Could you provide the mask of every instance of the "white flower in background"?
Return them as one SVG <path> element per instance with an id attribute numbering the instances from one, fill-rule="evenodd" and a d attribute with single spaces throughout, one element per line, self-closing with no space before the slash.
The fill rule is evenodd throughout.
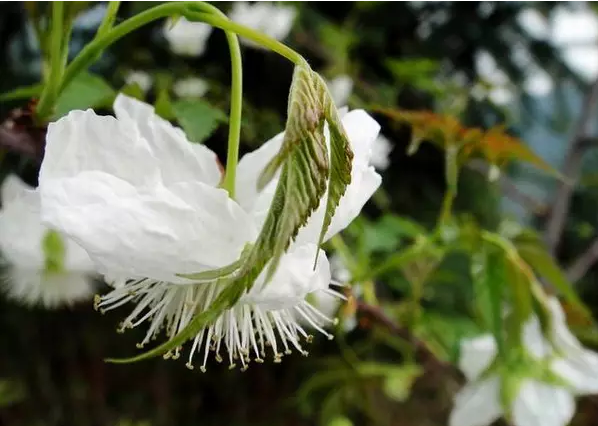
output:
<path id="1" fill-rule="evenodd" d="M 561 386 L 530 377 L 522 377 L 520 385 L 509 409 L 513 426 L 566 426 L 574 416 L 575 406 L 574 396 L 598 393 L 598 354 L 584 348 L 568 329 L 562 308 L 557 299 L 553 297 L 549 302 L 553 319 L 552 328 L 550 332 L 554 347 L 543 336 L 539 320 L 535 317 L 531 318 L 523 328 L 523 343 L 529 354 L 539 361 L 544 360 L 550 363 L 550 371 L 569 386 Z M 462 342 L 459 366 L 469 382 L 456 396 L 455 405 L 450 417 L 450 426 L 482 426 L 491 424 L 505 413 L 501 401 L 501 378 L 495 374 L 488 375 L 484 374 L 497 355 L 497 348 L 493 336 L 485 335 L 480 337 Z"/>
<path id="2" fill-rule="evenodd" d="M 190 143 L 182 131 L 156 115 L 151 106 L 119 94 L 114 105 L 116 117 L 96 115 L 92 110 L 73 111 L 48 127 L 46 150 L 39 177 L 44 220 L 82 245 L 115 290 L 96 301 L 99 308 L 109 310 L 131 301 L 137 305 L 122 325 L 123 329 L 150 323 L 143 345 L 165 328 L 169 338 L 185 327 L 193 316 L 208 307 L 221 288 L 208 284 L 198 284 L 177 275 L 201 272 L 226 266 L 237 260 L 246 244 L 254 242 L 265 219 L 275 191 L 276 179 L 261 192 L 256 191 L 258 178 L 264 167 L 280 149 L 285 134 L 279 134 L 255 151 L 242 157 L 237 169 L 236 201 L 220 185 L 221 175 L 215 154 L 204 146 Z M 251 290 L 235 305 L 195 337 L 189 357 L 189 367 L 195 352 L 203 352 L 203 370 L 211 347 L 216 351 L 218 360 L 221 346 L 226 348 L 231 366 L 238 360 L 245 367 L 252 352 L 256 360 L 263 360 L 267 346 L 277 360 L 292 347 L 305 354 L 299 338 L 310 338 L 292 315 L 297 313 L 318 330 L 328 335 L 320 326 L 333 321 L 305 301 L 308 294 L 319 291 L 335 294 L 329 287 L 330 269 L 325 253 L 320 249 L 317 268 L 312 268 L 326 203 L 321 203 L 282 259 L 270 284 L 263 289 L 264 273 L 259 277 Z M 379 131 L 379 125 L 362 110 L 347 113 L 342 119 L 354 152 L 352 178 L 332 220 L 326 239 L 341 231 L 351 222 L 381 183 L 381 178 L 369 164 L 370 148 Z"/>
<path id="3" fill-rule="evenodd" d="M 151 88 L 152 84 L 152 78 L 147 72 L 135 70 L 132 70 L 126 73 L 125 80 L 125 84 L 130 85 L 137 84 L 141 90 L 145 93 Z"/>
<path id="4" fill-rule="evenodd" d="M 352 93 L 354 84 L 350 76 L 346 75 L 340 75 L 327 82 L 328 88 L 330 92 L 332 98 L 337 106 L 340 107 L 347 105 L 347 103 Z"/>
<path id="5" fill-rule="evenodd" d="M 15 176 L 9 175 L 2 184 L 1 193 L 3 206 L 0 212 L 0 249 L 3 259 L 3 287 L 9 297 L 27 305 L 42 305 L 48 308 L 91 299 L 94 290 L 92 281 L 93 265 L 85 251 L 72 241 L 62 240 L 66 251 L 62 270 L 52 270 L 47 267 L 43 244 L 49 230 L 41 222 L 39 193 Z"/>
<path id="6" fill-rule="evenodd" d="M 372 146 L 372 152 L 370 162 L 376 169 L 382 171 L 387 169 L 390 164 L 390 153 L 392 152 L 393 146 L 389 139 L 382 135 L 379 135 L 376 139 Z"/>
<path id="7" fill-rule="evenodd" d="M 164 35 L 173 53 L 183 56 L 196 57 L 203 55 L 206 49 L 208 39 L 212 31 L 212 26 L 201 22 L 195 22 L 189 21 L 183 17 L 179 17 L 174 23 L 170 19 L 166 21 L 163 30 Z"/>
<path id="8" fill-rule="evenodd" d="M 176 81 L 173 86 L 173 91 L 177 97 L 182 98 L 200 98 L 204 96 L 209 89 L 208 83 L 204 80 L 200 78 L 196 77 L 188 77 Z"/>
<path id="9" fill-rule="evenodd" d="M 267 2 L 258 2 L 251 4 L 244 2 L 235 2 L 229 16 L 231 20 L 242 25 L 249 27 L 280 41 L 287 37 L 291 30 L 296 16 L 296 12 L 295 8 L 287 6 L 280 6 Z M 241 42 L 249 46 L 263 48 L 254 42 L 245 38 L 241 38 Z"/>

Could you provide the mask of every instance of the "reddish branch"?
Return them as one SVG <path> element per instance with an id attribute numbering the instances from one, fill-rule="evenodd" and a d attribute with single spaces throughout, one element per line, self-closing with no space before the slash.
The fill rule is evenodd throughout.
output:
<path id="1" fill-rule="evenodd" d="M 592 85 L 583 102 L 581 114 L 570 142 L 563 169 L 563 174 L 567 180 L 561 183 L 555 194 L 554 203 L 549 215 L 546 227 L 545 238 L 549 251 L 554 255 L 560 242 L 569 210 L 571 200 L 575 186 L 579 177 L 583 155 L 587 146 L 586 142 L 589 137 L 588 132 L 592 122 L 593 112 L 598 99 L 598 79 Z"/>
<path id="2" fill-rule="evenodd" d="M 417 358 L 421 359 L 422 363 L 429 363 L 441 367 L 448 367 L 450 365 L 436 356 L 424 342 L 418 339 L 406 328 L 399 325 L 386 315 L 380 307 L 368 304 L 362 301 L 357 301 L 357 311 L 362 315 L 366 316 L 373 322 L 383 326 L 389 330 L 393 334 L 398 336 L 414 345 L 416 349 Z"/>

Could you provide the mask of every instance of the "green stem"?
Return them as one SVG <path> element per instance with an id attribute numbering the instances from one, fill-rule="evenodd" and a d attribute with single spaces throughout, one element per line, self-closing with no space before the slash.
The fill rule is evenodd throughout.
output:
<path id="1" fill-rule="evenodd" d="M 111 29 L 93 40 L 87 45 L 83 49 L 75 59 L 70 63 L 65 72 L 60 89 L 64 89 L 78 74 L 88 68 L 96 59 L 104 49 L 126 35 L 140 27 L 158 19 L 171 16 L 184 14 L 187 9 L 193 2 L 174 2 L 160 5 L 134 16 Z"/>
<path id="2" fill-rule="evenodd" d="M 451 189 L 447 189 L 444 197 L 440 214 L 439 221 L 438 225 L 441 226 L 446 223 L 450 219 L 452 212 L 452 208 L 456 193 Z"/>
<path id="3" fill-rule="evenodd" d="M 50 39 L 50 66 L 45 87 L 41 95 L 39 103 L 36 110 L 36 116 L 38 120 L 42 120 L 49 116 L 54 105 L 56 98 L 60 92 L 59 87 L 64 67 L 64 60 L 63 47 L 67 44 L 63 43 L 64 23 L 64 2 L 60 1 L 52 2 L 52 25 Z"/>
<path id="4" fill-rule="evenodd" d="M 120 6 L 121 1 L 110 1 L 105 15 L 96 33 L 96 37 L 103 35 L 107 32 L 112 28 L 117 16 L 118 10 Z"/>
<path id="5" fill-rule="evenodd" d="M 233 32 L 240 36 L 247 38 L 281 55 L 297 65 L 303 65 L 306 61 L 299 53 L 276 40 L 259 32 L 229 20 L 225 17 L 220 17 L 213 14 L 199 13 L 188 13 L 186 16 L 209 24 L 217 28 Z"/>
<path id="6" fill-rule="evenodd" d="M 223 186 L 228 192 L 230 198 L 234 198 L 235 194 L 236 170 L 238 162 L 240 141 L 241 123 L 243 95 L 242 84 L 242 63 L 241 52 L 237 35 L 226 30 L 225 34 L 229 45 L 232 72 L 231 91 L 231 99 L 229 123 L 229 128 L 226 169 Z"/>

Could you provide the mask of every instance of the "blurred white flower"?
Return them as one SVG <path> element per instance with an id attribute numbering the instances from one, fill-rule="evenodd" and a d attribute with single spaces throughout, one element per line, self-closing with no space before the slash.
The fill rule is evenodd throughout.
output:
<path id="1" fill-rule="evenodd" d="M 208 83 L 204 80 L 200 78 L 196 77 L 187 77 L 176 81 L 173 86 L 173 90 L 176 96 L 180 98 L 200 98 L 204 96 L 209 89 Z"/>
<path id="2" fill-rule="evenodd" d="M 136 70 L 132 70 L 126 73 L 125 80 L 125 84 L 130 85 L 137 84 L 141 90 L 145 93 L 151 88 L 152 84 L 152 78 L 147 72 Z"/>
<path id="3" fill-rule="evenodd" d="M 197 57 L 203 55 L 206 49 L 208 39 L 212 31 L 212 26 L 201 22 L 195 22 L 189 21 L 183 17 L 179 17 L 174 23 L 170 19 L 165 22 L 163 29 L 164 36 L 169 44 L 170 48 L 174 53 L 182 56 Z"/>
<path id="4" fill-rule="evenodd" d="M 352 93 L 354 84 L 350 76 L 346 75 L 340 75 L 327 82 L 330 93 L 332 98 L 337 106 L 340 107 L 347 105 L 347 103 Z"/>
<path id="5" fill-rule="evenodd" d="M 242 25 L 246 26 L 263 33 L 279 41 L 287 37 L 291 30 L 296 16 L 296 11 L 294 7 L 276 5 L 270 2 L 256 2 L 252 4 L 245 2 L 235 2 L 229 16 L 231 20 Z M 241 38 L 241 42 L 251 47 L 262 48 L 262 46 L 248 39 Z"/>
<path id="6" fill-rule="evenodd" d="M 282 133 L 242 158 L 236 171 L 236 200 L 231 199 L 226 191 L 219 187 L 221 176 L 216 155 L 205 146 L 190 143 L 182 131 L 156 115 L 151 106 L 119 94 L 114 105 L 116 117 L 96 115 L 92 110 L 72 112 L 48 127 L 45 155 L 39 177 L 44 221 L 80 243 L 115 290 L 96 301 L 97 307 L 107 311 L 131 301 L 137 305 L 122 325 L 123 329 L 150 323 L 143 345 L 163 329 L 171 338 L 198 313 L 208 308 L 221 289 L 211 284 L 199 284 L 178 275 L 207 271 L 226 266 L 237 260 L 246 244 L 254 242 L 263 224 L 275 192 L 277 177 L 260 192 L 256 191 L 258 178 L 265 165 L 279 152 L 284 137 Z M 204 353 L 202 366 L 204 370 L 210 346 L 219 354 L 221 346 L 226 348 L 231 365 L 238 359 L 245 368 L 252 351 L 256 360 L 263 360 L 266 344 L 279 361 L 281 348 L 288 352 L 293 347 L 304 354 L 299 338 L 309 336 L 295 320 L 294 312 L 328 336 L 320 326 L 333 321 L 306 301 L 307 294 L 328 290 L 330 270 L 325 253 L 320 251 L 315 271 L 313 265 L 326 203 L 321 203 L 283 257 L 269 285 L 263 288 L 263 273 L 237 304 L 196 335 L 189 357 L 189 367 L 196 351 Z M 346 113 L 342 121 L 354 151 L 351 180 L 331 222 L 326 240 L 347 227 L 381 183 L 381 178 L 369 164 L 370 150 L 380 126 L 362 110 Z"/>
<path id="7" fill-rule="evenodd" d="M 2 184 L 1 193 L 3 206 L 0 212 L 0 248 L 5 269 L 3 273 L 4 289 L 9 297 L 27 305 L 40 305 L 50 308 L 91 299 L 94 289 L 92 279 L 90 275 L 93 271 L 93 264 L 84 250 L 72 241 L 62 238 L 65 250 L 62 268 L 57 270 L 48 267 L 43 245 L 49 229 L 41 224 L 39 193 L 27 185 L 14 175 L 9 175 Z"/>
<path id="8" fill-rule="evenodd" d="M 543 336 L 540 321 L 535 316 L 526 323 L 523 330 L 523 341 L 525 348 L 532 357 L 538 361 L 543 360 L 549 362 L 550 371 L 564 383 L 543 381 L 534 377 L 522 377 L 507 413 L 510 417 L 513 426 L 566 426 L 574 416 L 575 406 L 574 396 L 598 393 L 598 354 L 584 348 L 568 329 L 562 308 L 557 299 L 553 297 L 549 303 L 553 319 L 550 335 L 555 347 Z M 493 336 L 485 335 L 480 337 L 462 342 L 459 366 L 469 382 L 456 396 L 455 405 L 450 417 L 450 426 L 483 426 L 491 423 L 506 413 L 501 403 L 502 393 L 501 377 L 496 374 L 485 374 L 497 355 L 497 348 Z"/>

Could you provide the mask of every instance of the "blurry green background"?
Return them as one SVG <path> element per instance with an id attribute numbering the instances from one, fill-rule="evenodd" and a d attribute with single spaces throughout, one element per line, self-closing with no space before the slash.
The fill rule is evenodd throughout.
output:
<path id="1" fill-rule="evenodd" d="M 445 260 L 423 295 L 424 317 L 419 332 L 446 354 L 440 363 L 414 354 L 424 374 L 408 360 L 400 346 L 409 343 L 364 320 L 348 335 L 338 332 L 334 342 L 317 337 L 307 359 L 293 354 L 279 364 L 252 365 L 245 373 L 212 362 L 206 374 L 185 369 L 184 362 L 157 360 L 122 366 L 103 363 L 104 357 L 132 355 L 143 330 L 114 333 L 123 313 L 118 310 L 103 316 L 93 311 L 91 303 L 54 311 L 26 308 L 0 297 L 0 425 L 86 426 L 287 425 L 444 425 L 461 378 L 451 365 L 459 338 L 477 331 L 466 308 L 471 293 L 467 268 L 457 255 Z M 307 58 L 314 69 L 331 79 L 344 73 L 352 77 L 356 86 L 349 103 L 352 107 L 430 110 L 458 116 L 464 124 L 487 128 L 502 123 L 551 165 L 560 169 L 584 94 L 598 74 L 598 23 L 593 4 L 572 2 L 401 2 L 292 2 L 299 13 L 286 43 Z M 222 32 L 213 31 L 206 54 L 193 60 L 172 55 L 162 35 L 162 21 L 141 29 L 113 45 L 91 69 L 109 85 L 92 85 L 98 94 L 77 92 L 63 108 L 109 107 L 115 92 L 124 87 L 130 70 L 142 70 L 152 75 L 153 85 L 145 99 L 158 104 L 167 97 L 172 82 L 193 74 L 209 81 L 210 89 L 200 105 L 206 112 L 205 143 L 225 158 L 229 73 L 228 51 Z M 425 143 L 414 157 L 406 156 L 410 129 L 373 112 L 393 146 L 390 167 L 382 174 L 386 199 L 369 203 L 361 219 L 346 232 L 351 250 L 371 260 L 401 248 L 406 225 L 388 218 L 398 214 L 429 226 L 436 220 L 445 188 L 442 151 Z M 274 53 L 244 47 L 244 82 L 243 151 L 250 151 L 283 129 L 292 65 Z M 0 93 L 40 81 L 40 57 L 23 2 L 1 2 L 0 7 Z M 477 171 L 464 170 L 455 206 L 492 229 L 505 215 L 543 231 L 546 218 L 506 196 Z M 591 149 L 584 156 L 582 180 L 575 193 L 558 257 L 565 266 L 582 252 L 595 236 L 598 213 L 598 159 Z M 514 185 L 549 208 L 557 181 L 527 166 L 515 164 L 508 171 Z M 0 176 L 15 172 L 36 185 L 37 160 L 0 140 L 5 157 L 0 167 Z M 400 311 L 406 285 L 400 272 L 391 271 L 377 279 L 378 294 L 390 312 Z M 106 5 L 89 3 L 90 10 L 79 16 L 71 44 L 73 55 L 92 38 Z M 593 310 L 598 311 L 597 268 L 592 269 L 577 287 Z M 580 404 L 575 422 L 581 425 L 597 424 L 598 400 L 589 397 Z M 151 6 L 147 2 L 124 2 L 118 16 L 126 18 Z M 0 102 L 0 119 L 4 119 L 24 102 Z M 227 13 L 231 4 L 224 2 L 215 4 Z M 92 96 L 94 105 L 80 105 Z"/>

